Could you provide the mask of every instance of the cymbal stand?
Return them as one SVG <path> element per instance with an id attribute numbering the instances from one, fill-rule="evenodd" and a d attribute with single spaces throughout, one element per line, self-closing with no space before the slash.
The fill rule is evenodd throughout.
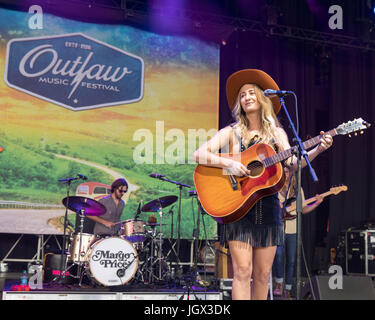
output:
<path id="1" fill-rule="evenodd" d="M 163 261 L 161 244 L 160 239 L 160 233 L 158 234 L 155 227 L 152 227 L 150 238 L 150 255 L 143 264 L 140 273 L 144 275 L 147 273 L 148 277 L 141 277 L 143 282 L 147 284 L 152 284 L 156 278 L 157 281 L 161 281 L 165 275 L 162 274 L 162 267 Z M 153 272 L 155 271 L 154 266 L 156 263 L 160 263 L 156 274 Z M 157 257 L 155 260 L 155 254 L 156 248 L 158 251 Z"/>
<path id="2" fill-rule="evenodd" d="M 179 300 L 183 300 L 183 299 L 186 293 L 187 296 L 188 301 L 190 298 L 190 294 L 193 293 L 195 297 L 196 300 L 200 300 L 199 299 L 195 293 L 195 291 L 194 284 L 198 281 L 196 280 L 198 273 L 198 249 L 200 230 L 200 214 L 203 214 L 202 208 L 201 208 L 199 200 L 195 194 L 193 198 L 196 198 L 198 205 L 198 209 L 196 227 L 193 231 L 194 250 L 193 261 L 193 268 L 190 269 L 190 275 L 189 275 L 185 278 L 187 281 L 186 287 L 182 295 L 179 299 Z"/>
<path id="3" fill-rule="evenodd" d="M 163 215 L 162 208 L 160 205 L 159 212 L 160 219 L 159 232 L 159 248 L 158 252 L 159 264 L 159 280 L 161 280 L 162 276 L 161 277 L 162 271 L 161 263 L 162 261 L 162 246 L 163 242 L 162 237 L 163 236 L 162 229 L 162 223 Z"/>
<path id="4" fill-rule="evenodd" d="M 76 264 L 78 265 L 77 276 L 71 275 L 70 276 L 76 279 L 80 278 L 79 285 L 80 286 L 81 286 L 84 273 L 84 272 L 80 271 L 82 270 L 82 264 L 81 260 L 82 252 L 81 253 L 82 247 L 82 235 L 84 220 L 85 215 L 84 210 L 83 208 L 79 213 L 80 221 L 79 229 L 80 233 L 79 242 L 79 247 L 78 262 L 73 262 L 73 264 L 67 268 L 65 265 L 64 271 L 60 270 L 60 278 L 63 273 L 64 277 L 70 269 L 71 268 Z M 64 255 L 62 255 L 60 267 L 62 266 L 63 260 Z M 57 276 L 50 282 L 54 282 L 59 276 Z M 67 202 L 68 204 L 69 198 L 69 197 L 68 197 Z M 67 263 L 67 258 L 66 261 Z"/>
<path id="5" fill-rule="evenodd" d="M 65 274 L 67 270 L 64 270 L 64 275 L 62 270 L 67 268 L 65 266 L 63 269 L 64 258 L 66 254 L 66 234 L 67 224 L 68 216 L 67 218 L 68 212 L 69 196 L 70 192 L 71 182 L 78 179 L 79 178 L 75 177 L 73 178 L 59 179 L 58 182 L 62 182 L 66 184 L 67 186 L 67 204 L 65 212 L 64 221 L 64 229 L 63 238 L 62 251 L 60 263 L 60 267 L 59 269 L 60 273 L 58 277 L 59 277 L 61 281 L 64 276 L 65 278 Z M 54 282 L 56 278 L 51 281 Z M 67 262 L 67 259 L 64 260 Z"/>
<path id="6" fill-rule="evenodd" d="M 180 252 L 181 226 L 181 209 L 182 201 L 181 203 L 182 197 L 182 187 L 191 188 L 191 186 L 174 181 L 166 179 L 163 177 L 158 178 L 163 181 L 169 182 L 174 184 L 178 186 L 179 188 L 179 204 L 178 208 L 177 227 L 178 231 L 177 238 L 177 254 L 176 256 L 177 260 L 177 264 L 179 268 L 181 263 L 179 258 Z M 171 238 L 173 238 L 173 234 L 171 234 Z"/>
<path id="7" fill-rule="evenodd" d="M 79 287 L 80 285 L 81 287 L 83 276 L 81 259 L 82 255 L 82 236 L 84 220 L 85 214 L 84 209 L 81 209 L 79 213 L 80 220 L 80 224 L 79 228 L 80 232 L 79 239 L 79 245 L 78 264 L 78 268 L 77 275 L 80 275 Z"/>

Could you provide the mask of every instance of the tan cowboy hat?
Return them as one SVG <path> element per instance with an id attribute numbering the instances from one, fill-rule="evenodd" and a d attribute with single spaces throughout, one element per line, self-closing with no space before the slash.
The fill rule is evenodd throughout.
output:
<path id="1" fill-rule="evenodd" d="M 267 89 L 280 90 L 278 86 L 274 80 L 266 73 L 260 70 L 256 69 L 243 69 L 232 74 L 227 80 L 226 85 L 226 89 L 227 99 L 230 110 L 232 110 L 234 107 L 238 93 L 241 87 L 246 84 L 257 84 L 261 89 L 265 90 Z M 277 96 L 271 98 L 274 108 L 275 115 L 280 111 L 281 107 L 279 100 Z"/>

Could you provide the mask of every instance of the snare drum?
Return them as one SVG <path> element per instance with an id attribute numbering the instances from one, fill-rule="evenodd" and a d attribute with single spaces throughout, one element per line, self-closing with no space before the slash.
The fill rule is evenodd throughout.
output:
<path id="1" fill-rule="evenodd" d="M 137 220 L 129 219 L 130 220 L 126 220 L 121 224 L 120 235 L 127 240 L 134 243 L 137 242 L 142 242 L 146 240 L 145 222 L 141 220 Z"/>
<path id="2" fill-rule="evenodd" d="M 88 252 L 90 247 L 96 240 L 97 239 L 95 235 L 91 234 L 83 233 L 76 233 L 71 236 L 71 242 L 69 248 L 69 259 L 67 260 L 77 263 L 83 262 L 87 262 L 88 261 L 87 252 Z"/>
<path id="3" fill-rule="evenodd" d="M 90 275 L 100 284 L 106 286 L 124 285 L 133 278 L 138 268 L 138 260 L 137 253 L 132 244 L 128 241 L 119 237 L 110 237 L 97 241 L 90 249 L 88 256 L 88 266 Z"/>

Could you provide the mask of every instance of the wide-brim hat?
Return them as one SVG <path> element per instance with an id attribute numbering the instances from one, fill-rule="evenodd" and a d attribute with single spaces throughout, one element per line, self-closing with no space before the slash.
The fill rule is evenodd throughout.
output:
<path id="1" fill-rule="evenodd" d="M 234 73 L 228 77 L 226 84 L 226 91 L 228 104 L 231 111 L 233 110 L 240 89 L 243 85 L 248 84 L 254 84 L 258 85 L 261 89 L 265 90 L 267 89 L 280 90 L 278 86 L 274 80 L 268 74 L 261 70 L 255 69 L 244 69 Z M 277 96 L 270 98 L 273 104 L 275 115 L 281 110 L 281 105 Z"/>

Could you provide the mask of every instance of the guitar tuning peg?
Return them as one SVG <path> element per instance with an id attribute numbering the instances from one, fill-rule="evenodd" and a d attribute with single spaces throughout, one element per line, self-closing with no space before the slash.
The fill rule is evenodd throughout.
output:
<path id="1" fill-rule="evenodd" d="M 351 138 L 351 134 L 349 134 L 349 138 Z"/>
<path id="2" fill-rule="evenodd" d="M 364 134 L 364 131 L 362 130 L 361 129 L 360 134 Z"/>
<path id="3" fill-rule="evenodd" d="M 355 132 L 354 135 L 357 136 L 358 134 L 359 133 Z"/>

